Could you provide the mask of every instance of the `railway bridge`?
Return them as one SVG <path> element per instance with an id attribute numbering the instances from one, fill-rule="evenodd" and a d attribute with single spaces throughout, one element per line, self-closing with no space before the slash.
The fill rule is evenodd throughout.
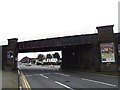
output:
<path id="1" fill-rule="evenodd" d="M 94 34 L 78 35 L 71 36 L 59 37 L 51 38 L 35 40 L 32 40 L 20 42 L 16 41 L 19 40 L 16 38 L 8 39 L 8 45 L 6 45 L 2 46 L 2 58 L 3 56 L 2 63 L 3 61 L 2 65 L 3 71 L 7 66 L 8 68 L 7 63 L 9 61 L 13 62 L 11 66 L 8 66 L 15 69 L 17 66 L 17 57 L 18 53 L 31 52 L 39 52 L 54 51 L 58 50 L 62 51 L 62 61 L 61 68 L 64 69 L 73 69 L 84 70 L 103 71 L 116 71 L 119 64 L 118 60 L 119 58 L 119 49 L 118 49 L 120 46 L 120 33 L 114 33 L 113 30 L 113 26 L 115 25 L 107 25 L 109 26 L 104 26 L 96 27 L 96 28 L 98 31 L 99 32 Z M 103 53 L 106 53 L 103 51 L 107 49 L 108 51 L 110 48 L 111 52 L 110 50 L 111 55 L 109 59 L 111 58 L 111 62 L 110 60 L 107 60 L 107 56 L 105 57 Z"/>

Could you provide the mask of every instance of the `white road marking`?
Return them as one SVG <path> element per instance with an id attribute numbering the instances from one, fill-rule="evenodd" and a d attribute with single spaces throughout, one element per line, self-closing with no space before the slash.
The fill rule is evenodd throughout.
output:
<path id="1" fill-rule="evenodd" d="M 42 74 L 40 74 L 41 76 L 48 79 L 48 77 Z"/>
<path id="2" fill-rule="evenodd" d="M 57 81 L 54 82 L 62 86 L 71 90 L 75 90 L 74 89 L 68 86 Z"/>
<path id="3" fill-rule="evenodd" d="M 32 76 L 36 76 L 41 74 L 33 74 L 31 75 L 24 75 L 27 77 Z"/>
<path id="4" fill-rule="evenodd" d="M 112 77 L 119 77 L 117 76 L 108 75 L 96 73 L 89 73 L 91 72 L 87 73 L 88 74 L 96 75 L 101 76 L 106 76 L 109 77 L 107 76 Z M 79 72 L 78 71 L 78 73 L 79 73 Z M 116 71 L 116 73 L 117 73 L 117 72 Z"/>
<path id="5" fill-rule="evenodd" d="M 82 80 L 85 80 L 97 83 L 106 85 L 114 87 L 118 86 L 113 84 L 112 84 L 99 81 L 97 81 L 89 79 L 82 78 Z"/>
<path id="6" fill-rule="evenodd" d="M 25 75 L 26 77 L 29 77 L 29 76 L 37 76 L 37 75 L 41 75 L 41 74 L 31 74 L 31 75 Z M 52 74 L 52 73 L 44 73 L 44 75 Z M 43 75 L 43 74 L 42 74 Z"/>
<path id="7" fill-rule="evenodd" d="M 66 74 L 61 73 L 54 73 L 57 74 L 65 76 L 71 76 Z"/>

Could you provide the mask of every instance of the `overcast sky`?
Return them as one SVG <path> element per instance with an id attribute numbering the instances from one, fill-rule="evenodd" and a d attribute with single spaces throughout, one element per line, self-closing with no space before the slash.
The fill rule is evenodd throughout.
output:
<path id="1" fill-rule="evenodd" d="M 7 44 L 7 39 L 14 38 L 18 38 L 18 41 L 37 39 L 61 36 L 79 34 L 77 35 L 88 33 L 95 33 L 96 31 L 96 27 L 99 26 L 110 25 L 114 24 L 114 32 L 118 32 L 118 1 L 120 0 L 0 0 L 0 45 Z"/>

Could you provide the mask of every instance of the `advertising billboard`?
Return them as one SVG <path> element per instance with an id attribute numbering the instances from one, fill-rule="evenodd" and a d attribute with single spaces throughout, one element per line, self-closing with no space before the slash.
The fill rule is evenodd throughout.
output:
<path id="1" fill-rule="evenodd" d="M 114 48 L 114 43 L 102 43 L 104 44 L 100 44 L 101 54 L 101 59 L 103 63 L 106 62 L 106 63 L 109 62 L 115 62 Z"/>

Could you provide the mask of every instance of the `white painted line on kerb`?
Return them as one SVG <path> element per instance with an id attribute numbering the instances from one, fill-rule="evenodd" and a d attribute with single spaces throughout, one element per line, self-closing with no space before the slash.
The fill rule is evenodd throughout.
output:
<path id="1" fill-rule="evenodd" d="M 40 74 L 41 76 L 48 79 L 48 77 L 42 74 Z"/>
<path id="2" fill-rule="evenodd" d="M 66 74 L 61 73 L 54 73 L 57 74 L 65 76 L 71 76 Z"/>
<path id="3" fill-rule="evenodd" d="M 71 90 L 75 90 L 74 89 L 68 86 L 57 81 L 54 82 L 62 86 Z"/>
<path id="4" fill-rule="evenodd" d="M 106 85 L 114 87 L 118 86 L 113 84 L 112 84 L 99 81 L 97 81 L 89 79 L 82 78 L 82 80 L 85 80 L 97 83 Z"/>

